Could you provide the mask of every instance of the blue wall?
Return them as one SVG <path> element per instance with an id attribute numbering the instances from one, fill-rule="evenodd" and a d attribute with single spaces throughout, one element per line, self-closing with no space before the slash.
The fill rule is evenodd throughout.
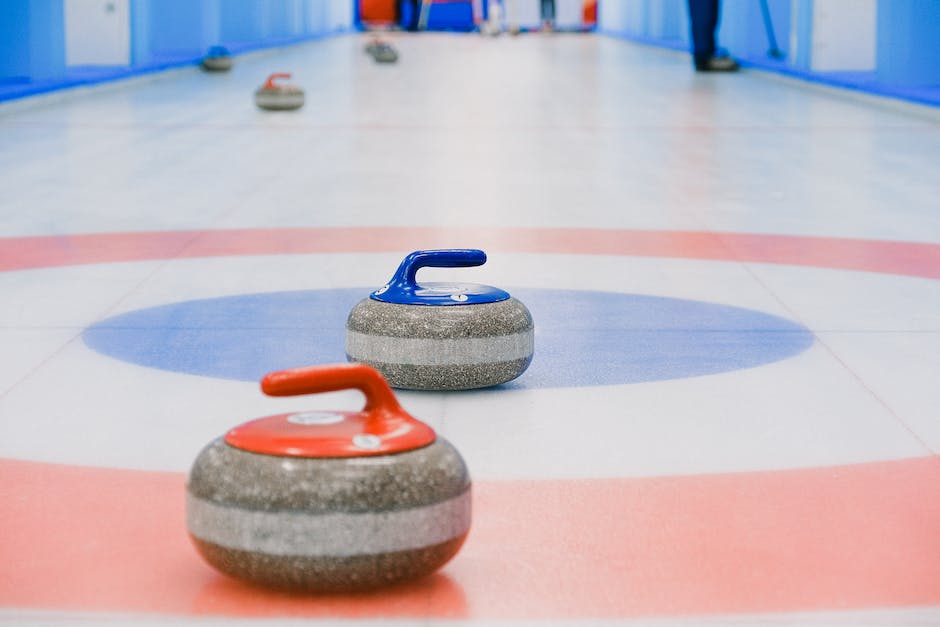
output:
<path id="1" fill-rule="evenodd" d="M 330 19 L 330 4 L 324 0 L 131 0 L 132 58 L 135 65 L 158 63 L 183 58 L 195 61 L 212 45 L 223 45 L 236 52 L 317 37 L 335 31 L 335 24 Z"/>
<path id="2" fill-rule="evenodd" d="M 64 7 L 61 0 L 0 0 L 0 83 L 21 83 L 36 78 L 42 80 L 54 78 L 65 73 Z"/>
<path id="3" fill-rule="evenodd" d="M 266 47 L 282 45 L 319 37 L 350 28 L 352 24 L 352 0 L 234 0 L 130 0 L 130 66 L 70 67 L 66 65 L 64 0 L 0 0 L 0 101 L 68 87 L 110 80 L 171 67 L 197 63 L 211 46 L 224 45 L 235 53 Z"/>
<path id="4" fill-rule="evenodd" d="M 599 0 L 598 30 L 607 34 L 626 37 L 675 47 L 688 48 L 690 40 L 687 0 Z M 764 56 L 769 47 L 769 41 L 765 29 L 759 0 L 723 0 L 719 38 L 720 45 L 732 49 L 736 56 Z M 791 0 L 768 0 L 768 6 L 772 16 L 778 47 L 786 49 L 790 30 Z"/>
<path id="5" fill-rule="evenodd" d="M 879 79 L 906 86 L 940 85 L 940 0 L 905 0 L 901 2 L 881 0 L 878 7 L 878 29 L 877 70 Z"/>
<path id="6" fill-rule="evenodd" d="M 0 100 L 197 62 L 211 45 L 225 45 L 235 52 L 290 43 L 324 35 L 336 31 L 336 1 L 320 0 L 130 0 L 131 66 L 107 68 L 68 68 L 65 57 L 65 20 L 63 0 L 0 0 Z M 808 79 L 940 106 L 940 0 L 880 0 L 878 4 L 876 69 L 867 73 L 823 73 L 810 71 L 811 14 L 814 0 L 768 0 L 778 45 L 787 55 L 780 61 L 767 56 L 769 46 L 758 0 L 724 0 L 719 42 L 746 64 Z M 686 0 L 599 0 L 599 30 L 607 34 L 679 49 L 688 49 L 689 41 Z M 454 28 L 473 24 L 468 1 L 435 5 L 437 26 Z M 789 50 L 791 31 L 795 31 L 798 50 Z M 791 24 L 791 15 L 797 15 L 797 23 Z"/>
<path id="7" fill-rule="evenodd" d="M 767 0 L 778 46 L 786 55 L 780 60 L 768 56 L 770 44 L 763 21 L 760 0 L 723 0 L 719 44 L 746 65 L 771 70 L 805 79 L 933 105 L 940 105 L 940 0 L 879 0 L 877 17 L 876 68 L 870 72 L 811 72 L 812 13 L 815 0 Z M 599 0 L 598 30 L 604 34 L 665 47 L 687 50 L 689 46 L 687 0 Z M 790 50 L 791 33 L 797 34 L 798 49 Z M 795 14 L 798 23 L 790 24 Z"/>

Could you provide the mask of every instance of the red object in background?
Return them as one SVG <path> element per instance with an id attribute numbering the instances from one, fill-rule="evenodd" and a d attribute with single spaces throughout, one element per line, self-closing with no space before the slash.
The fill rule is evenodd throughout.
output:
<path id="1" fill-rule="evenodd" d="M 588 27 L 596 25 L 597 19 L 597 0 L 584 0 L 583 7 L 583 24 Z"/>
<path id="2" fill-rule="evenodd" d="M 394 23 L 396 19 L 396 0 L 359 0 L 360 20 L 365 23 L 382 23 L 380 24 Z"/>

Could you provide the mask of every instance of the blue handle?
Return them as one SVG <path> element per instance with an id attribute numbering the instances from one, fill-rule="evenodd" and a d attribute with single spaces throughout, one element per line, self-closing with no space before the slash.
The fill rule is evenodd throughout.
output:
<path id="1" fill-rule="evenodd" d="M 487 258 L 484 251 L 477 249 L 442 249 L 440 250 L 418 250 L 406 256 L 386 286 L 372 293 L 371 297 L 375 300 L 400 304 L 435 305 L 474 304 L 494 302 L 509 298 L 509 293 L 489 286 L 469 284 L 450 284 L 435 283 L 420 285 L 416 282 L 417 271 L 424 267 L 442 267 L 447 268 L 483 266 Z"/>
<path id="2" fill-rule="evenodd" d="M 439 250 L 423 250 L 410 253 L 402 262 L 390 281 L 389 286 L 412 292 L 417 287 L 416 274 L 419 269 L 425 267 L 473 267 L 483 265 L 486 261 L 486 255 L 484 251 L 477 249 L 443 249 Z"/>

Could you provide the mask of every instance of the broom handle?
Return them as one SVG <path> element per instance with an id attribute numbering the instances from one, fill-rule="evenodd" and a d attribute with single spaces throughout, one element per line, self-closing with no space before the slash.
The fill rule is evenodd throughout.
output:
<path id="1" fill-rule="evenodd" d="M 767 0 L 760 0 L 761 11 L 769 45 L 769 52 L 770 56 L 776 56 L 780 54 L 776 38 L 769 8 Z"/>
<path id="2" fill-rule="evenodd" d="M 419 16 L 418 25 L 418 30 L 427 30 L 427 26 L 428 22 L 430 9 L 432 2 L 432 0 L 422 0 L 421 5 Z"/>

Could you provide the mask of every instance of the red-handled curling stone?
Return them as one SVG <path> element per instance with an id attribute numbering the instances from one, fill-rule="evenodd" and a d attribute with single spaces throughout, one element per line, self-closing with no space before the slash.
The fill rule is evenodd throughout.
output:
<path id="1" fill-rule="evenodd" d="M 295 85 L 277 83 L 282 79 L 290 79 L 291 73 L 275 73 L 270 75 L 264 85 L 255 92 L 255 103 L 259 108 L 267 110 L 292 110 L 301 108 L 304 103 L 304 91 Z"/>
<path id="2" fill-rule="evenodd" d="M 272 396 L 290 396 L 357 388 L 367 399 L 362 411 L 314 411 L 275 415 L 244 423 L 208 445 L 195 460 L 187 484 L 187 527 L 198 550 L 212 566 L 233 577 L 268 586 L 313 591 L 350 591 L 374 588 L 430 574 L 455 556 L 469 532 L 471 516 L 470 477 L 462 458 L 452 445 L 402 409 L 382 375 L 361 363 L 295 369 L 269 374 L 261 382 L 263 392 Z"/>

